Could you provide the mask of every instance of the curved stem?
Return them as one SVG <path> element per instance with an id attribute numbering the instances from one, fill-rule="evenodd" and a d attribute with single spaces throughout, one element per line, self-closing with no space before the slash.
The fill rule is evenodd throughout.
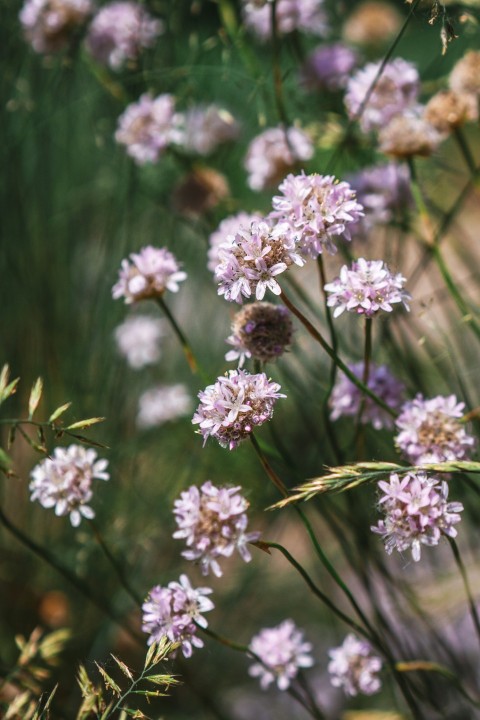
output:
<path id="1" fill-rule="evenodd" d="M 474 158 L 465 136 L 463 129 L 460 127 L 454 127 L 454 135 L 463 157 L 472 176 L 475 177 L 477 172 L 476 165 Z"/>
<path id="2" fill-rule="evenodd" d="M 93 520 L 89 520 L 89 524 L 92 529 L 95 538 L 115 572 L 122 586 L 130 597 L 138 607 L 142 608 L 143 601 L 142 599 L 131 586 L 127 578 L 123 569 L 113 554 L 104 540 L 96 524 Z"/>
<path id="3" fill-rule="evenodd" d="M 191 371 L 195 374 L 200 372 L 198 364 L 190 345 L 185 335 L 179 326 L 169 308 L 165 302 L 162 296 L 156 298 L 158 304 L 167 318 L 180 343 Z"/>
<path id="4" fill-rule="evenodd" d="M 466 569 L 457 545 L 454 539 L 447 536 L 450 545 L 459 571 L 462 578 L 469 605 L 471 617 L 479 640 L 480 642 L 480 620 L 477 608 L 472 593 Z"/>
<path id="5" fill-rule="evenodd" d="M 425 661 L 418 661 L 396 662 L 396 670 L 401 673 L 406 672 L 431 672 L 440 674 L 452 683 L 463 696 L 473 705 L 478 708 L 480 708 L 480 700 L 472 697 L 464 687 L 459 678 L 449 669 L 435 662 Z"/>

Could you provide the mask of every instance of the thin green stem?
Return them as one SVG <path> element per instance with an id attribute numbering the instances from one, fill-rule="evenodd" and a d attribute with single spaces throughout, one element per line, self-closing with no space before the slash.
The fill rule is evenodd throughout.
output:
<path id="1" fill-rule="evenodd" d="M 469 145 L 465 137 L 464 130 L 460 127 L 454 127 L 454 135 L 463 157 L 472 176 L 475 177 L 477 172 L 476 163 Z"/>
<path id="2" fill-rule="evenodd" d="M 250 436 L 251 441 L 257 455 L 267 475 L 279 492 L 284 498 L 288 497 L 288 491 L 285 485 L 274 470 L 262 451 L 258 442 L 253 433 L 251 433 Z"/>
<path id="3" fill-rule="evenodd" d="M 282 77 L 280 63 L 280 51 L 277 18 L 277 0 L 271 0 L 270 5 L 270 16 L 272 32 L 272 51 L 273 71 L 274 93 L 278 116 L 281 122 L 284 126 L 285 139 L 288 147 L 289 142 L 287 129 L 289 125 L 283 98 L 283 90 Z"/>
<path id="4" fill-rule="evenodd" d="M 92 529 L 93 534 L 95 538 L 116 574 L 122 586 L 130 597 L 138 607 L 142 608 L 143 601 L 130 584 L 123 569 L 109 548 L 102 536 L 99 529 L 93 520 L 89 520 L 89 524 Z"/>
<path id="5" fill-rule="evenodd" d="M 472 619 L 479 641 L 480 643 L 480 620 L 475 601 L 472 594 L 467 572 L 457 545 L 453 538 L 447 537 L 450 545 L 459 571 L 462 579 L 469 606 Z"/>
<path id="6" fill-rule="evenodd" d="M 200 372 L 199 367 L 190 344 L 185 335 L 179 326 L 169 308 L 165 302 L 162 296 L 156 298 L 158 304 L 167 318 L 180 343 L 191 371 L 195 374 Z"/>
<path id="7" fill-rule="evenodd" d="M 396 667 L 397 671 L 402 673 L 417 672 L 431 672 L 439 674 L 452 683 L 463 697 L 476 707 L 480 709 L 480 700 L 474 697 L 466 690 L 458 677 L 449 669 L 435 662 L 418 660 L 418 661 L 397 662 Z"/>

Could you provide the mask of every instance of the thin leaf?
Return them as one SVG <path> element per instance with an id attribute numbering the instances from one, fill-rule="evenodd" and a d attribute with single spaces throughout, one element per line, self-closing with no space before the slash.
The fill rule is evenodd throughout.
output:
<path id="1" fill-rule="evenodd" d="M 12 463 L 11 459 L 5 451 L 0 446 L 0 469 L 5 470 L 3 471 L 8 471 Z"/>
<path id="2" fill-rule="evenodd" d="M 69 432 L 67 432 L 68 436 L 74 438 L 87 445 L 89 445 L 103 449 L 109 449 L 109 446 L 98 441 L 93 440 L 84 436 Z"/>
<path id="3" fill-rule="evenodd" d="M 68 426 L 66 426 L 65 430 L 84 429 L 98 423 L 104 422 L 106 418 L 104 417 L 95 417 L 89 418 L 84 420 L 78 421 Z"/>
<path id="4" fill-rule="evenodd" d="M 52 423 L 56 420 L 70 407 L 72 403 L 68 402 L 60 406 L 52 413 L 48 419 L 48 423 Z"/>
<path id="5" fill-rule="evenodd" d="M 28 405 L 29 419 L 31 420 L 37 408 L 41 398 L 43 390 L 43 381 L 40 376 L 36 381 L 32 387 L 29 398 Z"/>
<path id="6" fill-rule="evenodd" d="M 125 663 L 115 656 L 115 655 L 111 654 L 111 656 L 117 664 L 121 671 L 132 681 L 134 679 L 132 674 L 130 670 Z"/>

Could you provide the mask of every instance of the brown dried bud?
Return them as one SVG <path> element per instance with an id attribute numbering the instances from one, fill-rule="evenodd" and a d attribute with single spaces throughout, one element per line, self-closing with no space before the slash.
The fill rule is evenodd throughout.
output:
<path id="1" fill-rule="evenodd" d="M 289 311 L 283 306 L 270 303 L 257 301 L 245 306 L 235 315 L 232 325 L 232 334 L 228 339 L 229 344 L 233 345 L 234 349 L 227 354 L 227 360 L 232 360 L 240 357 L 242 365 L 243 356 L 250 356 L 263 362 L 274 361 L 286 351 L 291 343 L 293 328 Z"/>
<path id="2" fill-rule="evenodd" d="M 436 150 L 442 138 L 435 128 L 420 116 L 396 116 L 379 134 L 379 148 L 382 153 L 398 158 L 406 158 L 416 156 L 429 156 Z"/>
<path id="3" fill-rule="evenodd" d="M 345 40 L 353 44 L 381 46 L 385 45 L 391 38 L 397 34 L 402 24 L 402 17 L 394 7 L 379 0 L 367 0 L 356 7 L 345 22 L 342 33 Z"/>
<path id="4" fill-rule="evenodd" d="M 465 93 L 461 93 L 451 90 L 442 90 L 433 96 L 427 104 L 423 116 L 425 120 L 441 133 L 447 134 L 453 129 L 462 125 L 467 122 L 477 120 L 479 115 L 477 98 L 473 95 Z"/>
<path id="5" fill-rule="evenodd" d="M 230 195 L 230 189 L 227 180 L 225 176 L 210 168 L 196 168 L 183 179 L 179 185 L 175 188 L 173 196 L 173 201 L 175 209 L 180 213 L 189 217 L 198 217 L 210 210 L 214 208 Z"/>

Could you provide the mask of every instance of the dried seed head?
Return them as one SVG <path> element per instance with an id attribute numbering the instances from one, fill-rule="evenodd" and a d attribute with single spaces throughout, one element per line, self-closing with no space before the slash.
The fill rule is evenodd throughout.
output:
<path id="1" fill-rule="evenodd" d="M 476 95 L 480 95 L 480 51 L 470 51 L 460 60 L 455 65 L 451 73 L 449 82 L 451 89 L 461 93 L 468 93 Z"/>
<path id="2" fill-rule="evenodd" d="M 196 168 L 184 178 L 176 188 L 173 195 L 173 203 L 176 210 L 181 214 L 190 217 L 199 217 L 217 206 L 230 195 L 230 189 L 226 177 L 222 174 L 210 168 Z"/>
<path id="3" fill-rule="evenodd" d="M 235 315 L 232 325 L 232 334 L 226 341 L 235 348 L 226 354 L 227 361 L 239 359 L 239 366 L 242 366 L 245 358 L 250 357 L 266 362 L 275 360 L 287 350 L 291 342 L 293 327 L 289 312 L 285 307 L 276 305 L 266 302 L 255 302 L 244 307 Z"/>
<path id="4" fill-rule="evenodd" d="M 442 138 L 436 129 L 422 117 L 407 115 L 395 117 L 379 134 L 379 150 L 388 155 L 399 158 L 406 158 L 416 156 L 429 156 L 436 150 Z"/>
<path id="5" fill-rule="evenodd" d="M 379 1 L 373 0 L 369 0 L 360 4 L 350 15 L 344 25 L 343 30 L 343 36 L 346 41 L 356 44 L 363 45 L 383 45 L 399 31 L 402 23 L 402 17 L 392 5 Z"/>
<path id="6" fill-rule="evenodd" d="M 453 129 L 460 126 L 469 121 L 476 121 L 479 115 L 477 98 L 471 94 L 457 92 L 453 90 L 442 90 L 434 95 L 426 105 L 423 118 L 438 131 L 443 134 L 448 134 Z"/>

